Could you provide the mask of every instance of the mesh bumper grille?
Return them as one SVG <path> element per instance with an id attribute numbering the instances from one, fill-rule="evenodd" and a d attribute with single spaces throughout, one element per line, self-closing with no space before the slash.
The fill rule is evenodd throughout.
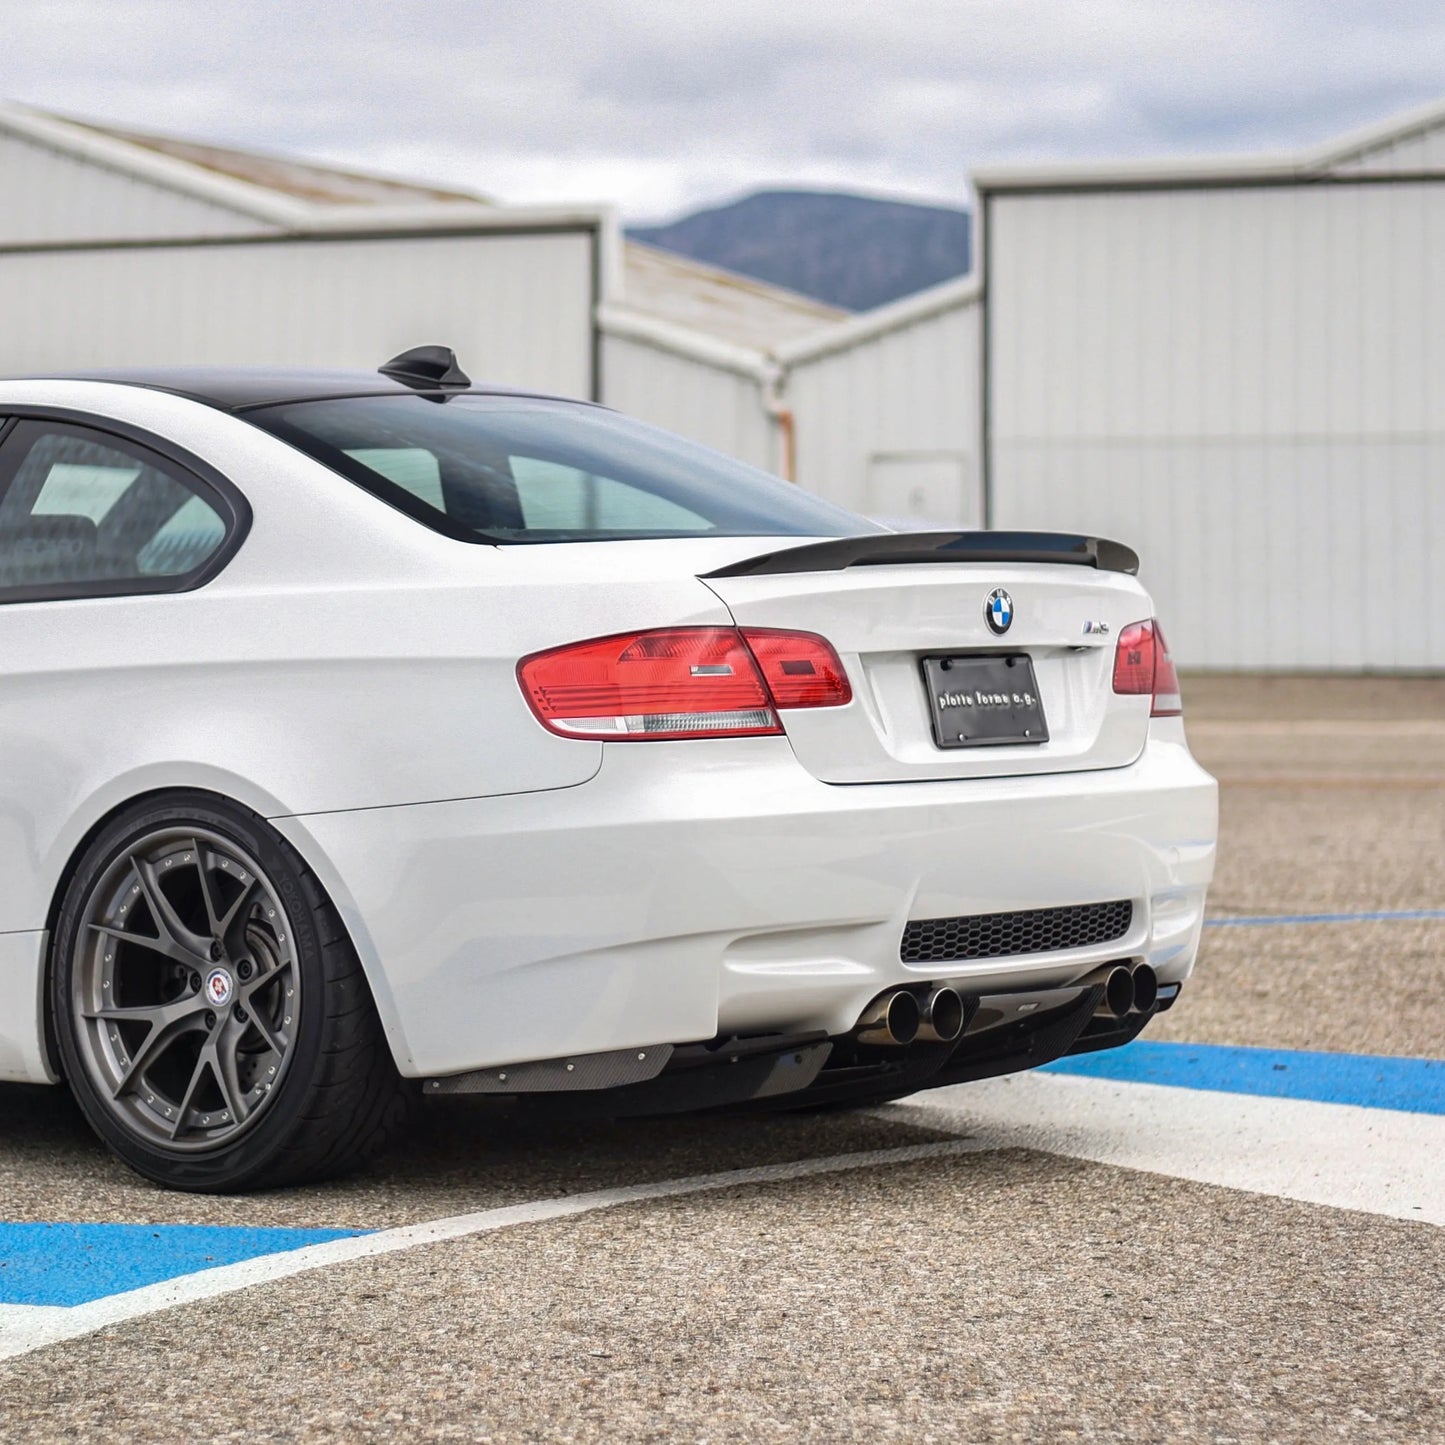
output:
<path id="1" fill-rule="evenodd" d="M 1133 904 L 1128 900 L 1085 905 L 913 921 L 905 926 L 899 955 L 905 963 L 973 960 L 1060 951 L 1113 941 L 1123 937 L 1131 927 Z"/>

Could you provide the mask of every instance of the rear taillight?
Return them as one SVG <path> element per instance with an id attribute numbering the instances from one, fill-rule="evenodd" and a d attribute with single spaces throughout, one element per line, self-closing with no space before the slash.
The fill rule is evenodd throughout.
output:
<path id="1" fill-rule="evenodd" d="M 1121 631 L 1116 648 L 1113 677 L 1114 693 L 1129 695 L 1148 695 L 1152 697 L 1151 716 L 1176 716 L 1182 714 L 1182 701 L 1178 676 L 1158 621 L 1149 620 L 1129 624 Z"/>
<path id="2" fill-rule="evenodd" d="M 542 724 L 562 736 L 608 740 L 636 740 L 780 734 L 777 708 L 831 706 L 849 702 L 852 693 L 836 653 L 824 639 L 805 633 L 694 627 L 626 634 L 564 646 L 523 659 L 517 670 L 522 690 Z"/>
<path id="3" fill-rule="evenodd" d="M 835 650 L 823 637 L 811 633 L 766 629 L 744 628 L 742 634 L 759 665 L 775 706 L 781 709 L 841 706 L 851 701 L 851 687 Z"/>

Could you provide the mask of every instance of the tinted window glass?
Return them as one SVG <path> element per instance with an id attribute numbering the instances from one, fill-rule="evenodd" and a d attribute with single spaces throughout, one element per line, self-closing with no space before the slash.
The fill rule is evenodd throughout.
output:
<path id="1" fill-rule="evenodd" d="M 92 584 L 138 583 L 138 588 L 195 571 L 223 544 L 227 526 L 214 506 L 159 458 L 119 440 L 74 427 L 24 421 L 7 439 L 0 478 L 10 478 L 0 498 L 0 589 L 81 589 Z"/>
<path id="2" fill-rule="evenodd" d="M 667 433 L 596 407 L 513 397 L 461 395 L 442 401 L 420 395 L 330 399 L 262 409 L 248 413 L 247 419 L 275 433 L 434 529 L 468 540 L 510 542 L 685 536 L 849 536 L 879 530 L 874 525 L 765 473 Z"/>

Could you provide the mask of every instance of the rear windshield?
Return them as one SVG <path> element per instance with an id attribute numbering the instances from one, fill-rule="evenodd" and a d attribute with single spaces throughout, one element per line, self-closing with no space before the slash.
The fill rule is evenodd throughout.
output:
<path id="1" fill-rule="evenodd" d="M 875 525 L 767 474 L 678 437 L 597 407 L 537 399 L 463 394 L 442 400 L 422 395 L 379 396 L 321 400 L 257 409 L 247 419 L 294 445 L 432 529 L 464 540 L 482 542 L 554 542 L 663 537 L 782 536 L 850 536 L 879 530 Z"/>

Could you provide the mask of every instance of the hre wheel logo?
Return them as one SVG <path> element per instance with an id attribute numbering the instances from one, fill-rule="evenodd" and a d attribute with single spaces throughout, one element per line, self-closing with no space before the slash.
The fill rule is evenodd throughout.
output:
<path id="1" fill-rule="evenodd" d="M 1014 612 L 1012 600 L 1008 592 L 1001 588 L 996 588 L 987 597 L 984 607 L 984 615 L 988 626 L 995 635 L 1002 635 L 1007 632 L 1012 623 Z"/>

